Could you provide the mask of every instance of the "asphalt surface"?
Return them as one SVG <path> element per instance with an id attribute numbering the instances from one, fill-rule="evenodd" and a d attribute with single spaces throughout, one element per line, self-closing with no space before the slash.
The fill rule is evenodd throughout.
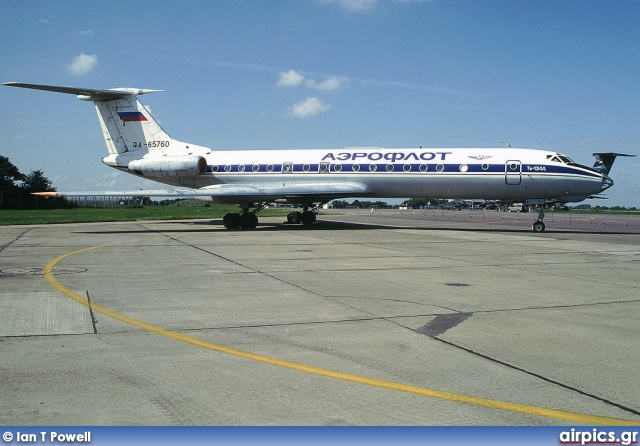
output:
<path id="1" fill-rule="evenodd" d="M 226 231 L 218 221 L 139 222 L 0 227 L 0 425 L 556 425 L 640 423 L 640 348 L 640 217 L 546 215 L 547 231 L 538 235 L 530 230 L 534 215 L 488 212 L 414 211 L 348 211 L 344 214 L 321 215 L 311 227 L 283 224 L 283 218 L 262 218 L 256 231 Z"/>

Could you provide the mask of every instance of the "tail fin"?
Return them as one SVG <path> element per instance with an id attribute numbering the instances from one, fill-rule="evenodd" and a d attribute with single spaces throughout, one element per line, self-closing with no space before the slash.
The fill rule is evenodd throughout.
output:
<path id="1" fill-rule="evenodd" d="M 160 126 L 145 107 L 132 95 L 115 99 L 94 101 L 95 106 L 108 150 L 110 154 L 119 154 L 130 152 L 152 151 L 158 149 L 169 148 L 171 138 Z"/>
<path id="2" fill-rule="evenodd" d="M 617 156 L 633 157 L 637 155 L 608 152 L 609 153 L 593 153 L 596 159 L 593 168 L 607 175 L 608 175 L 615 160 Z"/>
<path id="3" fill-rule="evenodd" d="M 103 90 L 10 82 L 3 85 L 56 92 L 77 95 L 78 99 L 94 102 L 109 154 L 116 156 L 120 154 L 135 152 L 144 152 L 185 145 L 170 138 L 148 111 L 137 99 L 137 95 L 159 92 L 164 90 L 157 90 L 126 88 Z"/>

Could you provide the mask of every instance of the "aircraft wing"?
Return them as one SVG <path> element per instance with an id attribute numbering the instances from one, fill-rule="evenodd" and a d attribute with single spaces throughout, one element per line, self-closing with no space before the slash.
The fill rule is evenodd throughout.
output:
<path id="1" fill-rule="evenodd" d="M 199 189 L 179 188 L 163 190 L 96 191 L 68 192 L 39 192 L 33 194 L 48 197 L 124 197 L 128 196 L 145 197 L 189 198 L 222 203 L 269 202 L 284 199 L 293 203 L 316 202 L 324 202 L 339 198 L 367 195 L 367 190 L 363 185 L 356 183 L 341 183 L 337 184 L 321 183 L 303 183 L 278 186 L 262 186 L 235 184 L 226 184 L 204 187 Z"/>

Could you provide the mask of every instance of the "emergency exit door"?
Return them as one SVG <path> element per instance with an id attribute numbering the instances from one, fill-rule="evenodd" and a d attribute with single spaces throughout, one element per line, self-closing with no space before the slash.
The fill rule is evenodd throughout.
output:
<path id="1" fill-rule="evenodd" d="M 521 161 L 517 160 L 508 160 L 505 165 L 505 181 L 507 185 L 518 185 L 521 183 L 522 165 Z"/>

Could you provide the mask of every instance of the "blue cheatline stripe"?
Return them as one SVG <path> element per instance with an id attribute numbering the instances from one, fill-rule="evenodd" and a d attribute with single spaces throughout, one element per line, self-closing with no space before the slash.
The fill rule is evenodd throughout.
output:
<path id="1" fill-rule="evenodd" d="M 488 165 L 470 164 L 444 164 L 438 163 L 434 164 L 373 163 L 343 163 L 327 165 L 326 170 L 321 171 L 319 163 L 299 164 L 294 164 L 283 172 L 283 163 L 275 164 L 242 164 L 208 165 L 206 172 L 219 174 L 232 173 L 272 173 L 276 174 L 283 173 L 365 173 L 374 173 L 378 174 L 391 173 L 435 173 L 482 174 L 506 174 L 504 164 Z M 544 170 L 539 169 L 541 165 L 522 165 L 522 171 L 518 170 L 509 173 L 513 175 L 561 175 L 574 176 L 592 179 L 599 179 L 601 174 L 560 166 L 544 166 Z M 467 170 L 460 170 L 463 165 Z"/>

